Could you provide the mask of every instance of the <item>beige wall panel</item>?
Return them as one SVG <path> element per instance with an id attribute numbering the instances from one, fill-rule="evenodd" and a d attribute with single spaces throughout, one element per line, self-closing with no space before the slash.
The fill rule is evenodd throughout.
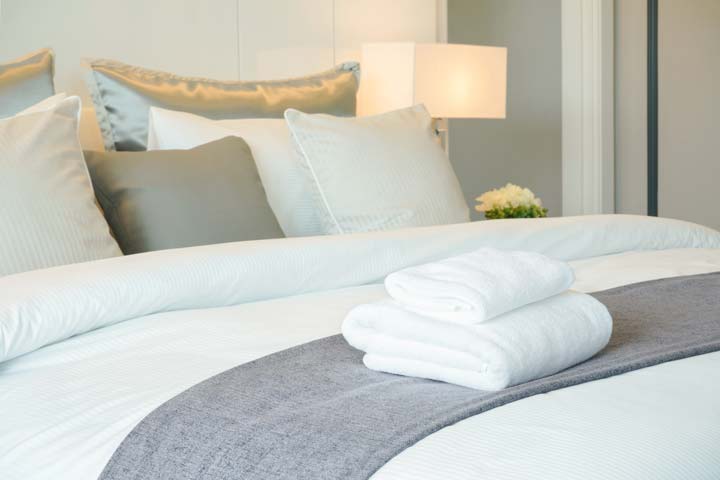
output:
<path id="1" fill-rule="evenodd" d="M 333 64 L 333 0 L 239 0 L 238 16 L 239 34 L 240 78 L 245 80 L 256 79 L 281 78 L 304 75 L 330 68 Z"/>
<path id="2" fill-rule="evenodd" d="M 58 90 L 84 94 L 85 90 L 79 66 L 81 57 L 98 57 L 111 58 L 142 66 L 184 74 L 233 80 L 237 74 L 237 0 L 122 0 L 3 0 L 0 22 L 0 59 L 7 59 L 41 47 L 50 46 L 55 49 L 57 56 L 56 86 Z"/>
<path id="3" fill-rule="evenodd" d="M 385 42 L 412 41 L 420 43 L 433 43 L 437 41 L 437 0 L 335 0 L 336 20 L 335 40 L 337 61 L 359 60 L 361 44 L 367 42 Z"/>

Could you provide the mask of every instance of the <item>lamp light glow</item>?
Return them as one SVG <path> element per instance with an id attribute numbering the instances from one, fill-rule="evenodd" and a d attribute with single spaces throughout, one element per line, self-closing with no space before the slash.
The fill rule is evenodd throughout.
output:
<path id="1" fill-rule="evenodd" d="M 506 106 L 507 48 L 501 47 L 448 44 L 385 43 L 363 44 L 361 65 L 362 79 L 358 96 L 358 115 L 371 115 L 423 103 L 434 118 L 506 118 Z"/>

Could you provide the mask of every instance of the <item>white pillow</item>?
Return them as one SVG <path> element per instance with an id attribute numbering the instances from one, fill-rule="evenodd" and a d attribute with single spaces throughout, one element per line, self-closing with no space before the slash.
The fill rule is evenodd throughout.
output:
<path id="1" fill-rule="evenodd" d="M 77 96 L 64 99 L 44 101 L 29 111 L 0 121 L 0 276 L 36 269 L 121 255 L 121 251 L 111 235 L 107 224 L 95 202 L 94 194 L 78 139 L 78 120 L 81 102 Z"/>
<path id="2" fill-rule="evenodd" d="M 325 233 L 348 233 L 465 222 L 469 221 L 469 212 L 457 178 L 432 128 L 430 116 L 424 106 L 420 105 L 370 117 L 343 118 L 320 114 L 307 114 L 290 109 L 284 113 L 297 146 L 316 187 L 314 197 L 316 208 L 321 214 L 321 222 Z"/>
<path id="3" fill-rule="evenodd" d="M 238 136 L 243 138 L 250 147 L 263 183 L 268 201 L 282 229 L 286 236 L 307 236 L 323 234 L 312 197 L 314 188 L 295 152 L 286 123 L 284 119 L 247 119 L 213 120 L 197 115 L 151 107 L 149 115 L 149 127 L 148 150 L 165 149 L 188 149 L 229 136 Z"/>

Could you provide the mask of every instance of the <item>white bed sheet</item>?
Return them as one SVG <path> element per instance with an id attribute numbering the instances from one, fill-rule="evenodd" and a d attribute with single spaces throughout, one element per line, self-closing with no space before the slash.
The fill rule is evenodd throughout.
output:
<path id="1" fill-rule="evenodd" d="M 124 436 L 147 414 L 169 398 L 209 376 L 248 361 L 311 340 L 338 333 L 344 314 L 354 305 L 386 296 L 381 285 L 368 285 L 220 308 L 162 313 L 126 321 L 66 340 L 0 365 L 0 476 L 3 480 L 62 479 L 95 479 Z M 514 479 L 527 478 L 638 479 L 720 479 L 720 381 L 720 352 L 673 362 L 525 399 L 487 412 L 437 432 L 394 458 L 375 475 L 374 479 Z M 720 271 L 720 249 L 678 249 L 620 254 L 573 262 L 577 277 L 576 288 L 589 292 L 655 278 Z"/>

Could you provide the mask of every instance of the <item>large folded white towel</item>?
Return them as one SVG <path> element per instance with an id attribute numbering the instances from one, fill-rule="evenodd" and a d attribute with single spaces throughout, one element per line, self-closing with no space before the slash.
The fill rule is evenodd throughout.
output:
<path id="1" fill-rule="evenodd" d="M 574 281 L 573 271 L 567 264 L 534 252 L 503 251 L 490 248 L 484 248 L 474 252 L 398 271 L 387 276 L 384 284 L 390 296 L 408 308 L 423 315 L 464 324 L 483 322 L 514 309 L 558 294 L 568 289 Z"/>
<path id="2" fill-rule="evenodd" d="M 365 352 L 364 364 L 371 369 L 396 374 L 434 379 L 482 390 L 498 390 L 556 373 L 591 357 L 608 343 L 612 329 L 612 319 L 605 306 L 589 295 L 569 291 L 559 295 L 512 311 L 487 322 L 469 325 L 455 324 L 419 315 L 404 308 L 396 302 L 390 301 L 361 305 L 353 309 L 346 317 L 342 327 L 342 332 L 349 344 Z"/>

